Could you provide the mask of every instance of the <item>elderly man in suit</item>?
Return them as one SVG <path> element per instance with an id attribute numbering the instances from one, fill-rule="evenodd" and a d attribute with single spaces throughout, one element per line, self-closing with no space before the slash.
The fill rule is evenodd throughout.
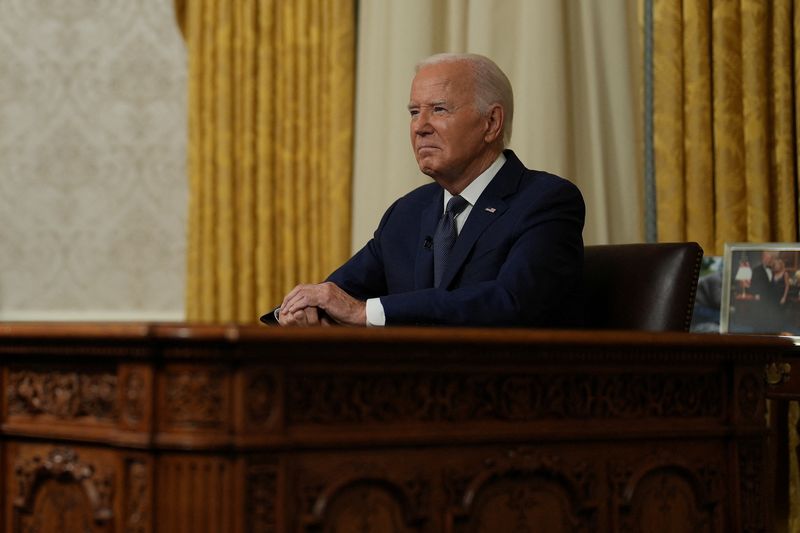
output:
<path id="1" fill-rule="evenodd" d="M 581 286 L 583 257 L 584 202 L 578 189 L 566 180 L 544 172 L 528 170 L 512 151 L 505 149 L 511 137 L 513 109 L 512 88 L 505 74 L 488 58 L 472 54 L 440 54 L 419 62 L 412 85 L 409 104 L 411 145 L 421 171 L 434 180 L 394 202 L 385 213 L 371 241 L 322 283 L 298 285 L 286 295 L 275 315 L 280 324 L 301 326 L 336 323 L 347 325 L 445 325 L 571 327 L 582 324 Z"/>

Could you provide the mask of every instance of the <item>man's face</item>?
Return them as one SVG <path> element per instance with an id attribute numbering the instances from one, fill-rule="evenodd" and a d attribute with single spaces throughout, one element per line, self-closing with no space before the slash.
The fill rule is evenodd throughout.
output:
<path id="1" fill-rule="evenodd" d="M 420 170 L 433 178 L 448 181 L 458 179 L 476 161 L 482 156 L 489 146 L 485 139 L 489 122 L 476 109 L 472 77 L 468 64 L 464 62 L 447 62 L 424 67 L 419 70 L 412 83 L 409 106 L 411 142 Z"/>

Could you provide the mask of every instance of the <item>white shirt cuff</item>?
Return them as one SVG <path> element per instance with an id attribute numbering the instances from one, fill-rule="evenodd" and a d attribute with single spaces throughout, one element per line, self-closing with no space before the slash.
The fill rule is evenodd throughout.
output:
<path id="1" fill-rule="evenodd" d="M 366 307 L 367 327 L 380 327 L 385 326 L 386 320 L 384 309 L 380 300 L 380 298 L 372 298 L 366 300 Z"/>

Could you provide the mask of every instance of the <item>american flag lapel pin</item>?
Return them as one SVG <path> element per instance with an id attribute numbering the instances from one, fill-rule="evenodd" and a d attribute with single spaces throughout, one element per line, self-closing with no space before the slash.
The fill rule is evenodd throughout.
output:
<path id="1" fill-rule="evenodd" d="M 496 212 L 496 208 L 492 207 L 488 207 L 484 210 L 492 214 Z"/>

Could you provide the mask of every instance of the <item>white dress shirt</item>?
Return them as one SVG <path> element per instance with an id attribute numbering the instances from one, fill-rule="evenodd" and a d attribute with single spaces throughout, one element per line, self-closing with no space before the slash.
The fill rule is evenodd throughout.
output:
<path id="1" fill-rule="evenodd" d="M 506 161 L 505 155 L 501 152 L 497 159 L 482 173 L 475 179 L 461 192 L 460 196 L 467 200 L 468 204 L 456 217 L 456 232 L 460 233 L 471 211 L 483 192 Z M 379 298 L 371 298 L 366 300 L 366 314 L 367 326 L 385 326 L 386 319 L 384 309 Z M 448 201 L 454 196 L 444 189 L 442 212 L 444 214 Z"/>

